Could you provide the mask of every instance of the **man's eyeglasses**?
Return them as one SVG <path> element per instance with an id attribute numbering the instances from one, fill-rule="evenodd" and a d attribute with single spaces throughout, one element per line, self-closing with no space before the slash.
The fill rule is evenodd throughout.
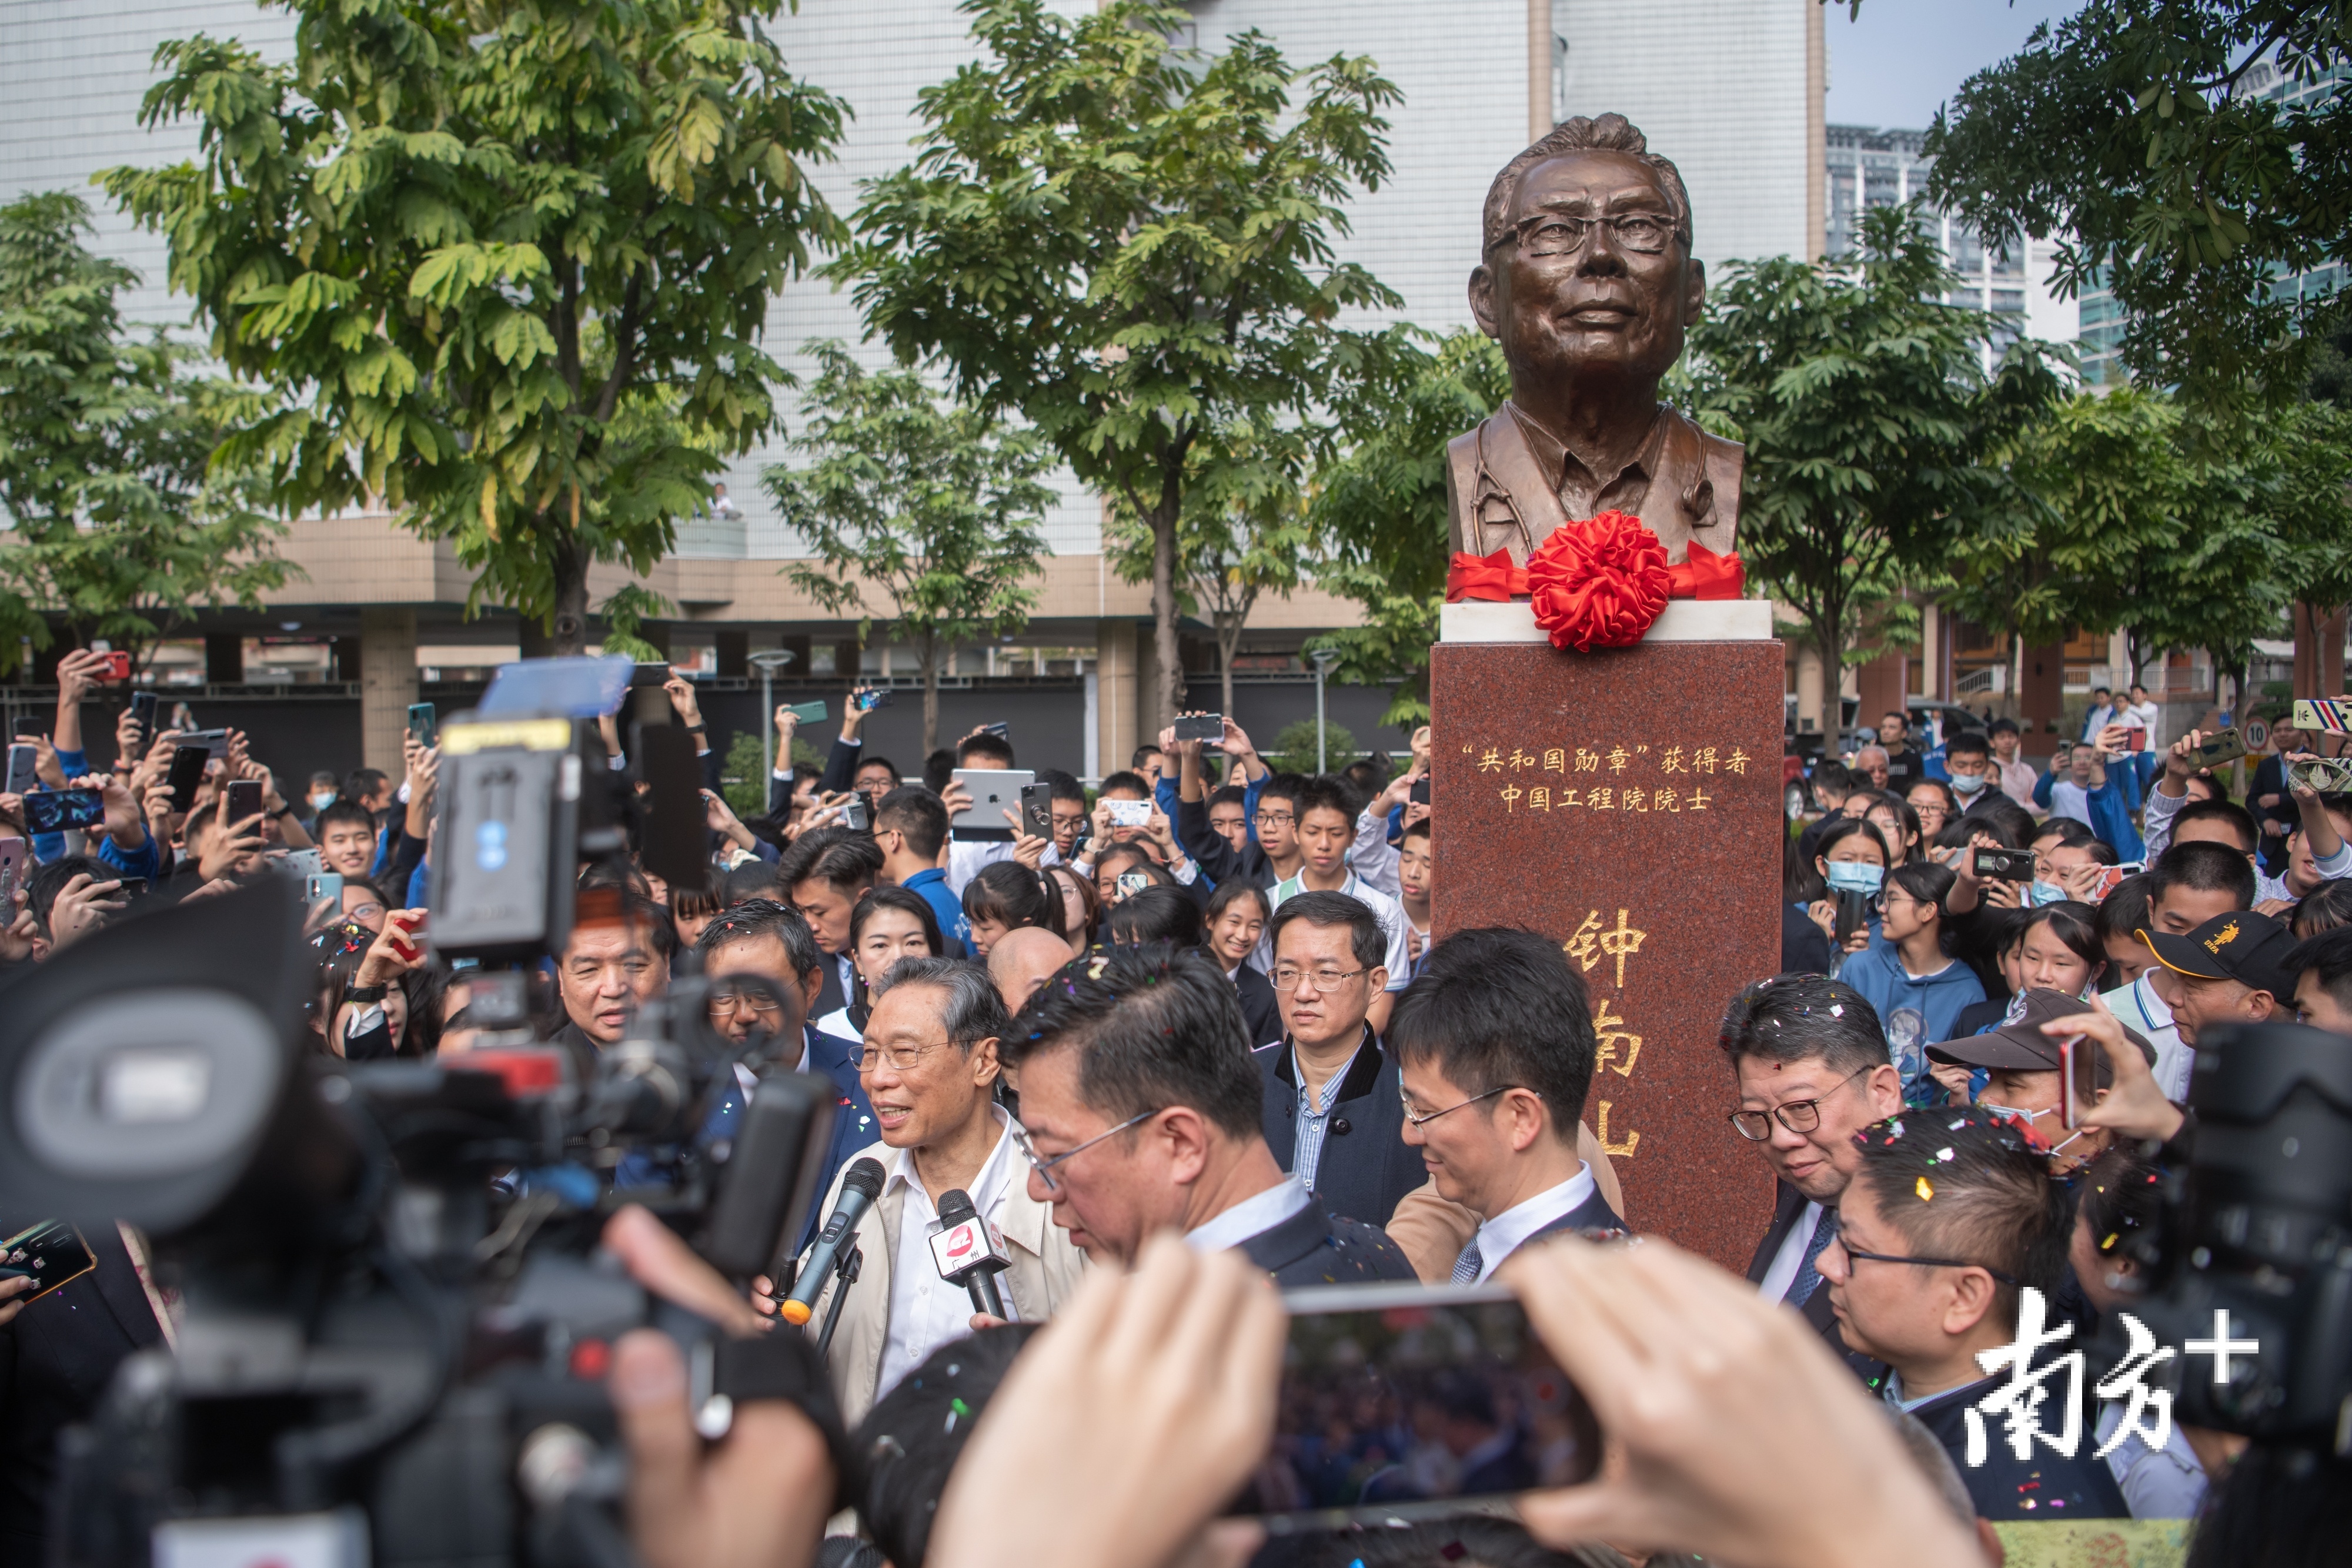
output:
<path id="1" fill-rule="evenodd" d="M 1761 1142 L 1769 1139 L 1774 1120 L 1791 1133 L 1805 1134 L 1817 1130 L 1821 1124 L 1820 1103 L 1854 1079 L 1874 1070 L 1874 1064 L 1847 1075 L 1823 1095 L 1784 1103 L 1769 1111 L 1744 1110 L 1729 1113 L 1727 1119 L 1737 1132 L 1749 1141 Z"/>
<path id="2" fill-rule="evenodd" d="M 1401 1092 L 1404 1119 L 1417 1128 L 1423 1127 L 1428 1123 L 1464 1107 L 1523 1086 L 1509 1084 L 1499 1085 L 1437 1111 L 1416 1114 L 1410 1098 Z"/>
<path id="3" fill-rule="evenodd" d="M 1293 814 L 1259 811 L 1255 820 L 1260 827 L 1290 826 L 1296 821 Z"/>
<path id="4" fill-rule="evenodd" d="M 1274 987 L 1280 992 L 1293 992 L 1303 979 L 1310 982 L 1318 993 L 1328 994 L 1338 989 L 1346 982 L 1367 973 L 1365 969 L 1350 971 L 1310 971 L 1286 966 L 1276 967 L 1271 977 Z"/>
<path id="5" fill-rule="evenodd" d="M 1570 256 L 1582 249 L 1594 228 L 1607 225 L 1622 248 L 1643 254 L 1661 254 L 1676 236 L 1679 228 L 1671 219 L 1650 214 L 1630 214 L 1596 218 L 1539 213 L 1514 225 L 1520 254 L 1533 258 Z"/>
<path id="6" fill-rule="evenodd" d="M 971 1043 L 951 1040 L 918 1046 L 896 1046 L 881 1049 L 865 1047 L 855 1059 L 860 1071 L 871 1071 L 886 1061 L 892 1071 L 903 1072 L 914 1070 L 925 1056 L 948 1047 Z"/>
<path id="7" fill-rule="evenodd" d="M 1160 1113 L 1160 1110 L 1155 1109 L 1139 1113 L 1057 1155 L 1043 1156 L 1034 1148 L 1026 1131 L 1016 1124 L 1008 1128 L 1014 1145 L 1049 1191 L 1058 1193 L 1062 1187 L 1052 1174 L 1054 1168 L 1108 1138 L 1136 1126 Z"/>
<path id="8" fill-rule="evenodd" d="M 707 997 L 708 1010 L 714 1017 L 740 1006 L 764 1018 L 781 1013 L 781 1001 L 773 996 L 763 992 L 747 990 L 712 990 Z"/>
<path id="9" fill-rule="evenodd" d="M 1947 1267 L 1980 1270 L 2002 1284 L 2017 1287 L 2022 1283 L 2017 1277 L 1979 1263 L 1941 1258 L 1888 1255 L 1856 1249 L 1840 1233 L 1834 1240 L 1849 1259 L 1860 1260 L 1874 1260 L 1929 1267 Z"/>

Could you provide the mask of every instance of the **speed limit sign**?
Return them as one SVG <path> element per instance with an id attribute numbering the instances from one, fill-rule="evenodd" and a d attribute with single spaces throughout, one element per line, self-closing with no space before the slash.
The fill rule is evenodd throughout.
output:
<path id="1" fill-rule="evenodd" d="M 2266 746 L 2270 734 L 2267 724 L 2259 718 L 2251 718 L 2243 725 L 2242 732 L 2243 739 L 2249 752 L 2257 752 Z"/>

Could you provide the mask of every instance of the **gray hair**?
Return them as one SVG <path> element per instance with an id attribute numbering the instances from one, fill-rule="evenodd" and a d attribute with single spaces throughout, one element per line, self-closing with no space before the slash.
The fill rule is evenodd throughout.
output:
<path id="1" fill-rule="evenodd" d="M 1001 996 L 984 967 L 967 960 L 929 956 L 906 956 L 896 962 L 871 991 L 877 1000 L 903 985 L 934 987 L 948 994 L 942 1019 L 949 1039 L 968 1052 L 972 1043 L 984 1039 L 1002 1039 L 1010 1026 L 1010 1018 Z"/>
<path id="2" fill-rule="evenodd" d="M 1520 178 L 1528 169 L 1565 153 L 1588 151 L 1622 152 L 1648 168 L 1655 175 L 1672 210 L 1676 233 L 1687 252 L 1693 245 L 1692 211 L 1686 189 L 1675 163 L 1663 157 L 1648 152 L 1644 134 L 1620 114 L 1607 113 L 1596 119 L 1579 116 L 1561 122 L 1508 162 L 1492 182 L 1484 205 L 1482 256 L 1491 251 L 1509 234 L 1509 218 Z"/>

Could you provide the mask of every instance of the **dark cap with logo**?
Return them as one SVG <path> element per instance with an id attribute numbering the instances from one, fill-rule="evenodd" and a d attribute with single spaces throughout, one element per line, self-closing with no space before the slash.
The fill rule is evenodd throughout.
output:
<path id="1" fill-rule="evenodd" d="M 2295 943 L 2288 927 L 2273 918 L 2251 910 L 2240 910 L 2214 917 L 2186 935 L 2141 930 L 2137 934 L 2167 968 L 2193 978 L 2236 980 L 2253 990 L 2266 991 L 2282 1003 L 2292 1003 L 2297 975 L 2284 961 Z"/>
<path id="2" fill-rule="evenodd" d="M 1984 1033 L 1955 1039 L 1927 1047 L 1926 1054 L 1932 1061 L 2022 1072 L 2061 1070 L 2061 1038 L 2042 1034 L 2042 1025 L 2090 1011 L 2091 1005 L 2078 998 L 2051 989 L 2029 989 L 2011 998 L 2000 1026 Z M 2152 1065 L 2157 1052 L 2148 1039 L 2126 1025 L 2125 1035 Z M 2106 1082 L 2109 1071 L 2103 1060 L 2099 1067 L 2099 1082 Z"/>

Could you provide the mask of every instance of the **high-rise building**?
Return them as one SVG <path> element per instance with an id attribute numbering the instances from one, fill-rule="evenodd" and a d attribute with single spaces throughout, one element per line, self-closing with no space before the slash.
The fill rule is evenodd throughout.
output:
<path id="1" fill-rule="evenodd" d="M 1342 256 L 1368 264 L 1404 301 L 1395 316 L 1441 332 L 1469 325 L 1465 279 L 1476 261 L 1481 204 L 1494 171 L 1559 116 L 1623 111 L 1682 169 L 1695 202 L 1698 253 L 1714 268 L 1733 258 L 1811 251 L 1819 242 L 1820 20 L 1818 0 L 1655 0 L 1636 11 L 1609 0 L 1191 0 L 1187 43 L 1212 50 L 1243 29 L 1263 29 L 1300 68 L 1339 53 L 1370 55 L 1404 96 L 1389 116 L 1392 178 L 1351 200 Z M 157 44 L 201 32 L 239 38 L 273 58 L 291 55 L 291 19 L 246 0 L 0 0 L 0 201 L 34 189 L 79 188 L 90 194 L 100 246 L 143 275 L 129 308 L 140 320 L 184 322 L 187 303 L 167 294 L 163 244 L 112 213 L 89 177 L 110 164 L 156 165 L 195 154 L 194 128 L 136 123 Z M 306 571 L 263 614 L 205 616 L 208 663 L 188 653 L 186 678 L 241 690 L 290 664 L 285 643 L 335 641 L 289 682 L 349 683 L 372 762 L 396 757 L 400 711 L 418 680 L 378 681 L 384 665 L 449 674 L 496 661 L 531 641 L 511 614 L 464 619 L 468 577 L 446 548 L 425 544 L 383 516 L 297 522 L 286 550 Z M 678 662 L 740 682 L 747 651 L 781 644 L 800 651 L 794 676 L 909 675 L 906 652 L 856 643 L 856 626 L 817 612 L 777 571 L 804 549 L 759 486 L 761 470 L 787 457 L 780 438 L 724 473 L 732 507 L 688 520 L 648 584 L 681 608 L 656 631 Z M 1102 502 L 1066 476 L 1045 530 L 1051 550 L 1035 618 L 1015 644 L 959 651 L 957 680 L 1085 684 L 1087 772 L 1125 766 L 1152 682 L 1148 591 L 1119 580 L 1101 552 Z M 835 159 L 811 172 L 837 212 L 856 206 L 861 183 L 904 165 L 919 130 L 916 95 L 974 58 L 957 0 L 806 0 L 769 21 L 794 72 L 844 97 L 855 109 Z M 1259 606 L 1243 648 L 1255 684 L 1235 702 L 1261 730 L 1311 709 L 1297 650 L 1306 636 L 1353 618 L 1353 605 L 1311 589 Z M 861 328 L 848 293 L 808 280 L 783 289 L 766 324 L 769 350 L 797 371 L 810 340 L 859 340 Z M 1334 712 L 1368 740 L 1384 694 L 1333 688 Z M 1187 639 L 1186 667 L 1213 681 L 1213 658 L 1203 642 Z M 625 580 L 600 568 L 590 583 L 597 602 Z M 1092 13 L 1096 0 L 1048 0 L 1070 15 Z M 950 723 L 1004 716 L 953 707 Z M 1063 759 L 1080 752 L 1073 721 Z"/>

